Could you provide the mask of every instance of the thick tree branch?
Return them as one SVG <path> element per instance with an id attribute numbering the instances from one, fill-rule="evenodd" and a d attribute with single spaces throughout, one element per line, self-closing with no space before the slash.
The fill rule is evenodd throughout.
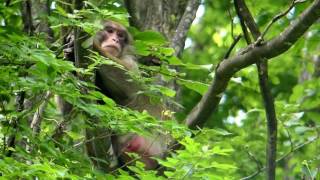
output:
<path id="1" fill-rule="evenodd" d="M 263 99 L 267 118 L 267 139 L 266 154 L 267 169 L 266 167 L 267 173 L 267 179 L 271 180 L 275 179 L 276 165 L 276 156 L 277 148 L 276 150 L 277 142 L 277 122 L 274 104 L 274 100 L 272 95 L 270 89 L 268 82 L 268 62 L 264 59 L 260 59 L 257 63 L 258 72 L 260 89 L 262 94 Z M 256 42 L 261 35 L 258 27 L 253 18 L 248 8 L 243 0 L 235 0 L 235 5 L 238 9 L 239 14 L 239 18 L 243 20 L 248 27 L 253 36 Z"/>
<path id="2" fill-rule="evenodd" d="M 262 45 L 251 49 L 247 52 L 227 59 L 221 62 L 216 69 L 216 73 L 213 81 L 209 88 L 207 93 L 203 96 L 199 103 L 195 106 L 191 113 L 186 117 L 186 123 L 189 127 L 194 128 L 197 126 L 202 126 L 210 116 L 215 109 L 220 101 L 222 94 L 226 88 L 229 81 L 232 75 L 238 71 L 254 63 L 259 59 L 270 59 L 279 55 L 283 53 L 289 49 L 308 29 L 320 16 L 320 0 L 315 0 L 297 19 L 278 36 L 271 40 L 266 42 Z"/>
<path id="3" fill-rule="evenodd" d="M 184 45 L 188 30 L 189 30 L 192 23 L 196 15 L 197 10 L 200 4 L 200 0 L 189 0 L 185 9 L 185 11 L 183 15 L 182 16 L 177 28 L 174 36 L 172 40 L 172 46 L 175 50 L 175 55 L 179 55 L 184 47 Z"/>

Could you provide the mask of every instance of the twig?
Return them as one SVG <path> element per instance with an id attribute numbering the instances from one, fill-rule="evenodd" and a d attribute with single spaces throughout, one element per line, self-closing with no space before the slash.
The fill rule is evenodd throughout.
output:
<path id="1" fill-rule="evenodd" d="M 249 158 L 253 160 L 257 165 L 257 169 L 258 171 L 263 168 L 261 161 L 258 160 L 250 151 L 246 150 L 247 155 L 248 153 Z"/>
<path id="2" fill-rule="evenodd" d="M 22 17 L 24 26 L 23 30 L 31 36 L 33 36 L 35 28 L 34 27 L 32 16 L 31 7 L 32 9 L 32 4 L 30 0 L 26 0 L 23 4 Z"/>
<path id="3" fill-rule="evenodd" d="M 301 144 L 297 146 L 292 150 L 288 152 L 282 156 L 278 159 L 277 158 L 276 163 L 278 163 L 285 159 L 290 155 L 301 149 L 307 145 L 308 145 L 314 142 L 319 139 L 320 136 L 319 135 L 313 139 Z M 258 175 L 258 174 L 266 169 L 266 167 L 262 167 L 262 168 L 250 175 L 246 177 L 240 179 L 242 180 L 246 180 L 251 179 Z"/>
<path id="4" fill-rule="evenodd" d="M 75 112 L 75 108 L 73 107 L 71 111 L 66 115 L 61 115 L 63 116 L 63 120 L 56 125 L 55 130 L 54 129 L 52 136 L 51 134 L 51 138 L 55 140 L 55 141 L 59 141 L 60 138 L 64 135 L 66 127 L 67 127 L 68 123 L 70 123 L 73 118 L 74 120 L 74 117 L 73 117 L 75 113 L 73 112 Z"/>
<path id="5" fill-rule="evenodd" d="M 10 6 L 11 0 L 6 0 L 6 2 L 5 6 L 8 7 Z"/>
<path id="6" fill-rule="evenodd" d="M 240 7 L 241 3 L 236 0 L 234 0 L 235 9 L 240 21 L 240 23 L 243 33 L 245 39 L 247 43 L 247 44 L 251 44 L 251 39 L 249 34 L 245 23 L 245 19 L 241 16 L 243 16 L 242 13 L 243 15 L 242 11 L 242 7 Z"/>
<path id="7" fill-rule="evenodd" d="M 261 36 L 256 40 L 255 44 L 259 44 L 264 38 L 264 37 L 270 28 L 273 24 L 284 16 L 288 13 L 290 12 L 290 11 L 296 4 L 305 2 L 307 0 L 293 0 L 291 3 L 291 4 L 288 9 L 281 13 L 275 16 L 268 24 L 264 31 L 263 31 Z"/>
<path id="8" fill-rule="evenodd" d="M 15 147 L 16 133 L 18 130 L 18 125 L 21 117 L 17 117 L 11 124 L 13 129 L 14 129 L 14 133 L 13 134 L 9 136 L 8 140 L 7 145 L 9 148 L 13 148 Z M 24 109 L 24 105 L 25 93 L 26 92 L 23 91 L 19 92 L 16 98 L 16 106 L 17 112 L 22 112 Z M 6 155 L 8 157 L 10 157 L 12 155 L 13 151 L 11 150 L 9 150 Z"/>
<path id="9" fill-rule="evenodd" d="M 238 43 L 242 36 L 240 35 L 238 35 L 234 40 L 228 50 L 224 57 L 224 59 L 230 58 L 229 57 L 233 49 L 237 43 Z"/>
<path id="10" fill-rule="evenodd" d="M 292 138 L 290 133 L 286 125 L 280 120 L 280 122 L 284 129 L 285 129 L 288 136 L 289 142 L 290 142 L 291 152 L 294 148 Z"/>
<path id="11" fill-rule="evenodd" d="M 4 101 L 0 101 L 0 106 L 1 112 L 4 116 L 5 118 L 5 122 L 9 122 L 7 115 L 6 108 L 3 102 Z M 6 152 L 7 144 L 7 137 L 8 129 L 9 128 L 8 126 L 7 131 L 5 134 L 4 132 L 3 139 L 3 154 L 7 153 Z"/>
<path id="12" fill-rule="evenodd" d="M 230 28 L 231 28 L 230 32 L 231 30 L 231 35 L 233 39 L 237 39 L 236 38 L 234 35 L 234 33 L 233 29 L 234 31 L 233 18 L 231 14 L 230 9 L 227 10 L 231 23 L 230 21 L 231 25 Z"/>
<path id="13" fill-rule="evenodd" d="M 30 126 L 34 134 L 38 134 L 40 131 L 40 129 L 42 118 L 44 111 L 46 108 L 50 98 L 51 98 L 52 94 L 50 91 L 47 91 L 45 95 L 44 96 L 42 101 L 43 101 L 37 109 L 34 115 L 31 123 Z"/>

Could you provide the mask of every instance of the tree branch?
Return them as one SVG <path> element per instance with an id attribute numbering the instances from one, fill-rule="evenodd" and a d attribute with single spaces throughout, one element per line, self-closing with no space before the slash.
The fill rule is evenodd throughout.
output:
<path id="1" fill-rule="evenodd" d="M 14 120 L 11 124 L 12 128 L 14 129 L 14 133 L 9 136 L 8 139 L 7 145 L 9 149 L 7 153 L 6 154 L 7 157 L 9 157 L 11 156 L 13 152 L 10 148 L 14 148 L 16 143 L 16 131 L 17 133 L 19 129 L 18 125 L 21 118 L 22 117 L 19 117 L 15 119 Z M 23 111 L 25 107 L 24 106 L 25 95 L 26 95 L 25 91 L 22 91 L 18 93 L 15 101 L 17 112 L 21 112 Z"/>
<path id="2" fill-rule="evenodd" d="M 234 0 L 234 4 L 236 12 L 240 20 L 240 23 L 243 34 L 245 39 L 247 43 L 247 44 L 251 44 L 251 39 L 246 26 L 245 19 L 243 17 L 243 7 L 241 7 L 242 3 L 236 0 Z"/>
<path id="3" fill-rule="evenodd" d="M 266 149 L 267 175 L 267 179 L 271 180 L 275 179 L 276 165 L 276 157 L 277 147 L 276 149 L 277 141 L 277 121 L 275 109 L 273 96 L 272 96 L 268 82 L 268 62 L 264 59 L 258 59 L 260 60 L 256 63 L 258 71 L 260 91 L 261 91 L 264 103 L 267 119 L 267 145 Z M 239 18 L 243 20 L 248 27 L 253 36 L 256 42 L 260 36 L 262 39 L 259 29 L 252 16 L 248 8 L 243 0 L 235 0 L 235 7 L 239 8 L 237 12 L 239 12 Z"/>
<path id="4" fill-rule="evenodd" d="M 292 2 L 288 9 L 281 13 L 275 16 L 272 20 L 267 26 L 263 32 L 260 38 L 258 38 L 258 40 L 262 40 L 270 28 L 276 21 L 280 19 L 288 13 L 290 12 L 290 11 L 296 4 L 305 2 L 305 0 L 292 0 Z"/>
<path id="5" fill-rule="evenodd" d="M 185 9 L 185 11 L 181 18 L 181 19 L 176 29 L 175 34 L 172 40 L 172 46 L 175 50 L 175 55 L 179 55 L 184 47 L 184 45 L 187 33 L 196 15 L 197 10 L 200 4 L 200 0 L 189 0 Z"/>
<path id="6" fill-rule="evenodd" d="M 227 59 L 223 61 L 219 64 L 216 69 L 216 73 L 214 79 L 207 92 L 189 114 L 186 119 L 186 123 L 190 128 L 194 128 L 198 126 L 203 126 L 203 125 L 217 107 L 223 94 L 231 77 L 234 74 L 238 71 L 254 63 L 259 59 L 270 59 L 279 55 L 283 53 L 289 49 L 308 29 L 320 16 L 320 0 L 315 0 L 297 19 L 278 36 L 271 40 L 266 42 L 262 45 L 251 49 L 247 52 Z"/>
<path id="7" fill-rule="evenodd" d="M 33 36 L 35 28 L 34 29 L 32 14 L 32 10 L 31 12 L 32 5 L 30 0 L 26 0 L 25 2 L 22 2 L 21 7 L 22 19 L 24 27 L 23 26 L 23 31 L 27 33 L 31 36 Z"/>
<path id="8" fill-rule="evenodd" d="M 228 50 L 225 55 L 224 58 L 225 59 L 229 58 L 230 55 L 233 49 L 240 40 L 242 36 L 240 35 L 239 35 L 235 38 L 234 39 Z"/>
<path id="9" fill-rule="evenodd" d="M 44 96 L 42 102 L 35 112 L 31 123 L 30 126 L 34 134 L 38 134 L 39 133 L 41 129 L 40 128 L 43 115 L 44 111 L 46 108 L 50 98 L 51 98 L 52 94 L 50 91 L 47 91 Z"/>
<path id="10" fill-rule="evenodd" d="M 10 6 L 11 0 L 6 0 L 5 6 L 7 7 Z"/>

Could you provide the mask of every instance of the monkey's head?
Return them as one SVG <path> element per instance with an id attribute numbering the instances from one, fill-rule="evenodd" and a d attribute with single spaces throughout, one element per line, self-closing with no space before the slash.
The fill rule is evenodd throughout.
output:
<path id="1" fill-rule="evenodd" d="M 94 39 L 94 47 L 102 51 L 106 52 L 115 57 L 120 58 L 123 53 L 124 49 L 130 44 L 131 44 L 132 40 L 128 32 L 125 27 L 118 23 L 111 21 L 105 21 L 103 24 L 103 29 L 99 31 L 96 35 Z"/>

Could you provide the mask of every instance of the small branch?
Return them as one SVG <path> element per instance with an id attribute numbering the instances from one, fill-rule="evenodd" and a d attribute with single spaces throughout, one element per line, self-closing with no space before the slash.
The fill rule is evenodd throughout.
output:
<path id="1" fill-rule="evenodd" d="M 21 117 L 15 118 L 11 125 L 14 130 L 14 132 L 13 134 L 9 136 L 8 140 L 7 145 L 9 148 L 13 148 L 15 147 L 16 133 L 18 130 L 18 125 Z M 26 92 L 23 91 L 19 92 L 16 98 L 16 106 L 17 112 L 22 112 L 24 109 L 24 107 L 25 93 Z M 13 151 L 11 150 L 9 150 L 6 155 L 8 157 L 10 157 L 12 155 Z"/>
<path id="2" fill-rule="evenodd" d="M 79 30 L 80 31 L 78 27 L 75 27 L 74 30 L 74 55 L 75 66 L 78 68 L 82 67 L 81 66 L 80 59 L 80 45 L 78 41 L 79 37 L 79 32 L 80 34 Z"/>
<path id="3" fill-rule="evenodd" d="M 22 7 L 22 18 L 24 26 L 23 30 L 31 36 L 33 36 L 35 28 L 34 29 L 32 15 L 32 10 L 31 12 L 32 5 L 30 0 L 26 0 L 24 3 L 23 1 L 21 5 Z"/>
<path id="4" fill-rule="evenodd" d="M 224 57 L 224 59 L 230 58 L 229 57 L 232 51 L 235 46 L 240 40 L 242 36 L 240 35 L 238 35 L 234 40 L 228 50 Z"/>
<path id="5" fill-rule="evenodd" d="M 252 34 L 254 39 L 258 39 L 258 38 L 260 35 L 261 34 L 258 27 L 253 18 L 248 8 L 243 0 L 236 0 L 234 1 L 237 12 L 237 13 L 239 17 L 245 24 L 249 29 Z"/>
<path id="6" fill-rule="evenodd" d="M 62 112 L 63 120 L 56 125 L 55 130 L 54 129 L 52 136 L 51 134 L 52 139 L 54 139 L 57 143 L 59 140 L 64 135 L 65 131 L 65 130 L 68 125 L 74 117 L 77 111 L 76 108 L 72 107 L 70 111 L 69 110 L 67 114 Z M 71 104 L 70 106 L 72 106 Z"/>
<path id="7" fill-rule="evenodd" d="M 239 6 L 241 5 L 239 1 L 235 0 L 234 1 L 235 9 L 240 21 L 240 23 L 243 33 L 245 39 L 247 43 L 247 44 L 251 44 L 251 39 L 246 26 L 244 19 L 242 16 L 243 12 L 241 11 L 243 10 L 242 7 Z"/>
<path id="8" fill-rule="evenodd" d="M 264 39 L 264 37 L 272 25 L 277 21 L 283 17 L 288 13 L 290 12 L 290 11 L 296 4 L 305 2 L 307 0 L 293 0 L 291 3 L 291 4 L 288 9 L 281 13 L 277 15 L 270 21 L 260 37 L 256 40 L 260 42 L 262 42 L 260 41 Z"/>
<path id="9" fill-rule="evenodd" d="M 296 152 L 306 146 L 312 143 L 317 141 L 318 140 L 320 136 L 319 135 L 313 139 L 301 144 L 297 146 L 292 150 L 288 152 L 282 156 L 278 159 L 277 158 L 276 163 L 278 163 L 285 159 L 290 155 Z M 242 180 L 246 180 L 251 179 L 255 177 L 259 174 L 266 169 L 266 167 L 262 167 L 262 168 L 250 175 L 246 177 L 240 179 Z"/>
<path id="10" fill-rule="evenodd" d="M 172 40 L 172 46 L 175 50 L 175 55 L 179 55 L 184 47 L 184 45 L 187 33 L 196 15 L 197 10 L 200 4 L 200 0 L 189 0 L 186 6 L 184 14 L 182 16 L 180 21 L 178 25 L 174 36 Z"/>
<path id="11" fill-rule="evenodd" d="M 73 40 L 74 46 L 73 45 L 74 49 L 75 66 L 78 68 L 86 68 L 86 67 L 83 62 L 82 58 L 83 58 L 81 53 L 82 49 L 81 44 L 83 40 L 84 39 L 80 39 L 81 37 L 81 31 L 80 27 L 74 27 L 74 42 Z M 83 8 L 83 4 L 84 5 L 82 0 L 75 0 L 74 5 L 76 10 L 80 10 Z M 81 77 L 80 78 L 81 80 Z"/>
<path id="12" fill-rule="evenodd" d="M 230 29 L 232 38 L 235 39 L 234 32 L 233 18 L 231 14 L 230 9 L 227 10 L 230 20 L 231 24 L 230 28 L 232 29 Z"/>
<path id="13" fill-rule="evenodd" d="M 260 169 L 264 168 L 263 167 L 261 161 L 258 160 L 250 151 L 246 150 L 247 155 L 248 153 L 249 158 L 253 160 L 256 164 L 257 166 L 257 171 L 260 172 Z"/>
<path id="14" fill-rule="evenodd" d="M 51 98 L 52 94 L 49 90 L 44 96 L 42 101 L 43 101 L 37 109 L 36 112 L 35 112 L 31 123 L 30 126 L 34 134 L 38 134 L 40 132 L 40 128 L 43 115 L 44 111 L 46 108 L 50 98 Z"/>
<path id="15" fill-rule="evenodd" d="M 5 6 L 8 7 L 10 6 L 11 0 L 6 0 L 6 2 Z"/>
<path id="16" fill-rule="evenodd" d="M 290 143 L 291 151 L 293 151 L 294 147 L 291 135 L 289 129 L 288 131 L 288 127 L 286 127 L 286 126 L 280 119 L 280 122 L 284 129 L 285 129 L 288 136 L 288 139 Z"/>

